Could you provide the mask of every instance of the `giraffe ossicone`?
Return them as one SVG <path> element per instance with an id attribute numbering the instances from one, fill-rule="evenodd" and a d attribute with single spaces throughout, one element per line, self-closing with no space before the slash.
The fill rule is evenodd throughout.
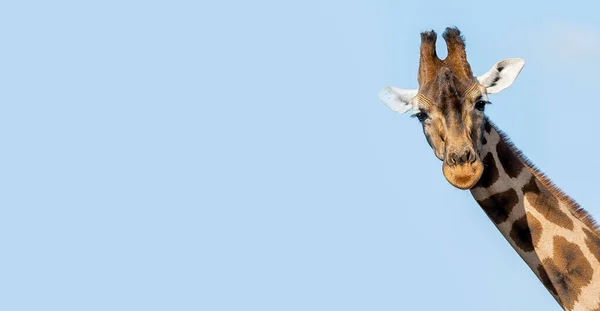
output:
<path id="1" fill-rule="evenodd" d="M 441 161 L 444 176 L 454 187 L 470 190 L 476 201 L 505 238 L 531 269 L 548 291 L 565 310 L 600 310 L 600 231 L 592 218 L 573 200 L 564 193 L 536 168 L 484 114 L 489 94 L 495 94 L 507 88 L 514 82 L 524 65 L 524 60 L 519 58 L 509 58 L 496 63 L 483 75 L 475 77 L 467 60 L 464 40 L 458 28 L 447 28 L 443 34 L 448 47 L 448 56 L 443 61 L 437 57 L 435 44 L 438 35 L 433 31 L 423 32 L 421 36 L 420 61 L 418 76 L 419 89 L 385 88 L 379 93 L 379 98 L 391 109 L 400 113 L 411 112 L 421 123 L 427 142 Z"/>

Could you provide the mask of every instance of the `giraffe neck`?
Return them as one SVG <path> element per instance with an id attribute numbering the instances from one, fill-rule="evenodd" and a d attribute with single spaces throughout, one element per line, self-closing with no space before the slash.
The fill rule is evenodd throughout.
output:
<path id="1" fill-rule="evenodd" d="M 472 195 L 509 243 L 528 265 L 560 305 L 566 310 L 600 310 L 600 234 L 593 220 L 572 200 L 555 187 L 543 174 L 536 170 L 490 121 L 486 120 L 481 153 L 485 169 L 479 182 L 471 190 Z"/>

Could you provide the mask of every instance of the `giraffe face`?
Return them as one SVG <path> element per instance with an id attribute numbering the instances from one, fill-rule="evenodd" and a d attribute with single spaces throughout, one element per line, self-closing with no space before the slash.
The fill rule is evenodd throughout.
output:
<path id="1" fill-rule="evenodd" d="M 419 88 L 415 90 L 388 87 L 381 91 L 379 96 L 392 110 L 402 113 L 409 111 L 420 121 L 427 141 L 433 150 L 436 157 L 443 161 L 442 170 L 445 177 L 452 185 L 460 189 L 469 189 L 475 185 L 483 173 L 483 166 L 480 153 L 482 143 L 485 106 L 488 102 L 488 94 L 496 93 L 510 86 L 523 67 L 525 61 L 515 58 L 507 59 L 497 63 L 486 73 L 479 77 L 474 77 L 466 57 L 464 41 L 458 28 L 447 28 L 443 35 L 448 47 L 448 57 L 442 61 L 437 57 L 435 49 L 436 33 L 432 31 L 421 33 L 420 64 L 418 78 Z"/>
<path id="2" fill-rule="evenodd" d="M 427 141 L 433 150 L 436 157 L 443 161 L 442 171 L 446 179 L 454 186 L 461 189 L 470 189 L 479 179 L 483 171 L 483 166 L 480 156 L 484 120 L 484 110 L 488 100 L 486 89 L 482 86 L 472 76 L 467 79 L 462 78 L 449 67 L 440 67 L 434 80 L 421 87 L 413 105 L 413 114 L 420 122 Z"/>

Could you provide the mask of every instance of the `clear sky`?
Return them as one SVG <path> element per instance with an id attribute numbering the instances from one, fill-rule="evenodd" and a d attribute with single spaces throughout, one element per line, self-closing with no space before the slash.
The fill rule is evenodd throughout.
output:
<path id="1" fill-rule="evenodd" d="M 452 188 L 441 174 L 441 165 L 426 143 L 417 120 L 393 112 L 377 99 L 377 92 L 385 86 L 416 87 L 420 31 L 457 25 L 466 37 L 468 58 L 476 75 L 486 72 L 495 62 L 508 57 L 524 57 L 527 65 L 513 86 L 490 100 L 494 103 L 486 111 L 526 155 L 598 219 L 600 212 L 597 129 L 600 40 L 599 4 L 576 1 L 539 5 L 521 1 L 296 1 L 23 1 L 4 1 L 0 6 L 0 136 L 2 147 L 0 173 L 0 310 L 549 310 L 560 310 L 557 304 L 483 213 L 469 193 Z M 438 54 L 445 56 L 445 46 L 440 41 Z"/>

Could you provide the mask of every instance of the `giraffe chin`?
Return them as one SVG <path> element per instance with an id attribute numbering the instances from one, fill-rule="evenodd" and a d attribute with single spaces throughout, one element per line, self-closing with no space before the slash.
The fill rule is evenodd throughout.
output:
<path id="1" fill-rule="evenodd" d="M 442 169 L 444 175 L 448 182 L 457 188 L 464 190 L 472 188 L 479 180 L 483 172 L 483 165 L 481 161 L 477 159 L 474 163 L 454 166 L 451 166 L 444 163 Z"/>

